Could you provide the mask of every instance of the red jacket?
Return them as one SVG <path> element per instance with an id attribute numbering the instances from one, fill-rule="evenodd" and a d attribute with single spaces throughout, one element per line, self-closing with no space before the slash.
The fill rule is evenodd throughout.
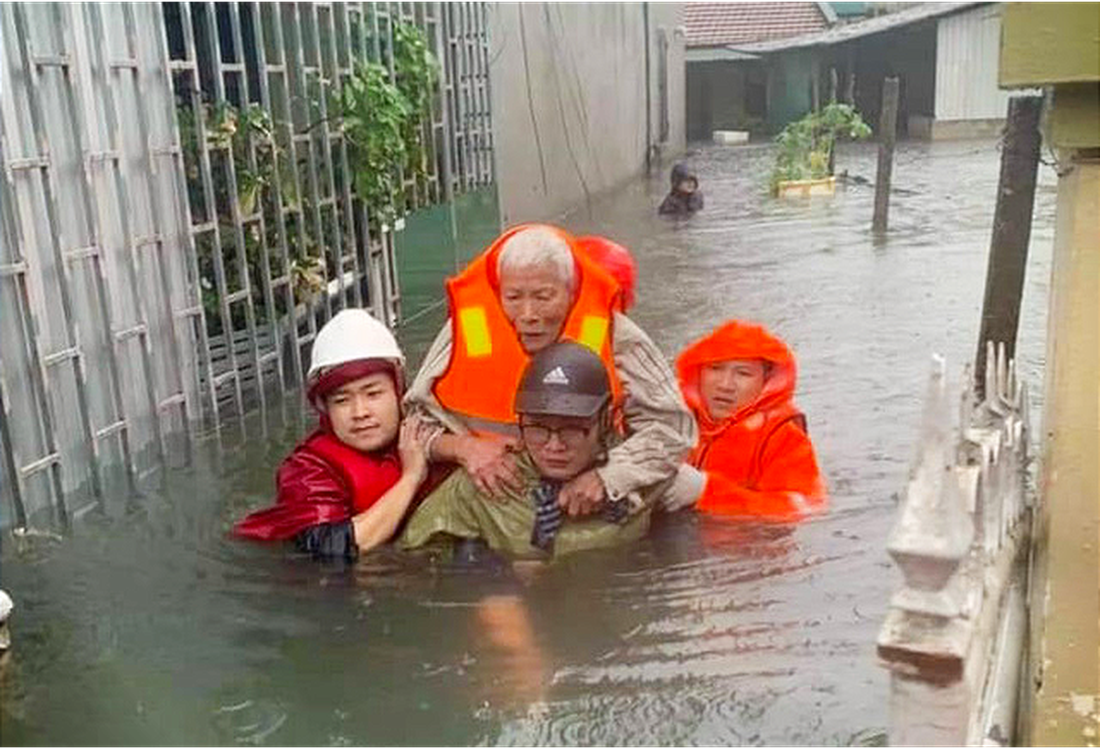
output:
<path id="1" fill-rule="evenodd" d="M 727 515 L 746 515 L 778 520 L 791 520 L 826 508 L 827 496 L 803 416 L 792 403 L 797 371 L 794 356 L 783 342 L 761 326 L 734 320 L 726 323 L 682 352 L 676 363 L 682 391 L 700 426 L 700 438 L 688 461 L 707 475 L 704 491 L 696 503 L 698 510 Z M 704 364 L 733 359 L 764 359 L 773 365 L 759 398 L 717 423 L 709 418 L 699 391 L 700 372 Z"/>
<path id="2" fill-rule="evenodd" d="M 318 429 L 289 455 L 280 466 L 277 475 L 278 498 L 275 506 L 252 513 L 234 527 L 235 535 L 260 540 L 289 540 L 308 527 L 328 523 L 340 523 L 369 508 L 389 490 L 401 476 L 401 466 L 395 443 L 392 449 L 375 454 L 364 453 L 347 446 L 327 431 Z"/>

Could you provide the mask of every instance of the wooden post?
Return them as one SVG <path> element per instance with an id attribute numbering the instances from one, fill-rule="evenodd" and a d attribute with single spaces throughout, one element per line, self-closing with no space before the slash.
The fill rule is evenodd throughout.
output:
<path id="1" fill-rule="evenodd" d="M 1005 343 L 1007 358 L 1013 359 L 1028 251 L 1041 142 L 1039 124 L 1042 107 L 1042 96 L 1015 96 L 1009 100 L 1007 119 L 980 329 L 975 373 L 985 372 L 987 342 Z M 980 375 L 976 380 L 979 398 L 984 396 L 984 383 Z"/>
<path id="2" fill-rule="evenodd" d="M 899 84 L 897 76 L 884 79 L 879 131 L 879 144 L 874 206 L 873 223 L 872 228 L 874 233 L 884 233 L 887 229 L 893 155 L 895 142 Z"/>
<path id="3" fill-rule="evenodd" d="M 835 104 L 837 100 L 838 82 L 838 74 L 835 66 L 830 66 L 830 77 L 829 104 Z M 835 173 L 835 140 L 831 146 L 829 151 L 828 174 L 832 177 Z"/>

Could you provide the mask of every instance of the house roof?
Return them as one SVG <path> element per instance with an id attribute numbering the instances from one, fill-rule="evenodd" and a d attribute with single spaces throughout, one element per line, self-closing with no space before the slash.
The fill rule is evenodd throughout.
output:
<path id="1" fill-rule="evenodd" d="M 835 16 L 816 2 L 704 2 L 683 4 L 687 48 L 734 45 L 801 35 L 826 29 Z"/>
<path id="2" fill-rule="evenodd" d="M 913 23 L 954 13 L 988 3 L 978 2 L 929 2 L 913 6 L 888 14 L 848 24 L 779 39 L 772 39 L 742 43 L 729 43 L 729 47 L 743 53 L 761 54 L 799 48 L 831 45 L 902 27 Z"/>

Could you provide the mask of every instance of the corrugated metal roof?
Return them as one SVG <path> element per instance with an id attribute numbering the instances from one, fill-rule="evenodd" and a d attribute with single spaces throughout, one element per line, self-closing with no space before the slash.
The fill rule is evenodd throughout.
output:
<path id="1" fill-rule="evenodd" d="M 683 7 L 687 47 L 719 46 L 754 42 L 800 35 L 828 28 L 828 22 L 817 2 L 705 2 L 701 3 L 685 3 Z"/>
<path id="2" fill-rule="evenodd" d="M 980 2 L 936 2 L 917 5 L 892 13 L 817 32 L 812 32 L 787 38 L 745 43 L 730 43 L 730 47 L 739 51 L 759 54 L 784 50 L 816 46 L 827 46 L 886 31 L 928 19 L 950 14 L 972 7 L 987 4 Z"/>

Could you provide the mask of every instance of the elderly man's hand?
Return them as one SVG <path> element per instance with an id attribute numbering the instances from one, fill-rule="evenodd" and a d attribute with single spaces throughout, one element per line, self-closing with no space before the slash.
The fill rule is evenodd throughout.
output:
<path id="1" fill-rule="evenodd" d="M 463 439 L 463 443 L 459 457 L 459 461 L 471 478 L 477 489 L 495 498 L 502 498 L 507 487 L 518 491 L 522 486 L 522 481 L 512 449 L 517 445 L 515 439 L 500 437 L 477 437 L 470 435 Z"/>
<path id="2" fill-rule="evenodd" d="M 588 515 L 597 511 L 606 496 L 606 491 L 603 483 L 594 468 L 573 478 L 561 488 L 558 501 L 560 506 L 572 517 Z"/>

